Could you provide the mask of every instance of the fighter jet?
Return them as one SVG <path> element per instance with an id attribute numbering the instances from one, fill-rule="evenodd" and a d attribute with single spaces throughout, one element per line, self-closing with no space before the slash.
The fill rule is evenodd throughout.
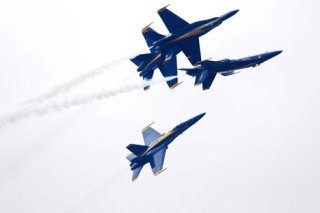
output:
<path id="1" fill-rule="evenodd" d="M 152 44 L 156 41 L 161 39 L 165 36 L 158 33 L 150 27 L 151 23 L 149 25 L 142 29 L 142 33 L 147 43 L 150 48 L 151 53 L 141 54 L 129 59 L 137 66 L 138 66 L 137 70 L 139 74 L 145 81 L 149 81 L 153 78 L 154 70 L 159 68 L 163 76 L 166 77 L 177 76 L 177 64 L 176 55 L 181 51 L 177 49 L 170 51 L 171 57 L 168 59 L 165 53 L 152 47 Z M 173 89 L 183 82 L 178 83 L 178 78 L 176 78 L 168 81 L 167 82 L 169 89 Z M 151 87 L 148 86 L 143 89 L 147 90 Z"/>
<path id="2" fill-rule="evenodd" d="M 262 63 L 280 54 L 283 51 L 275 51 L 273 52 L 265 53 L 257 55 L 239 59 L 226 59 L 218 61 L 211 61 L 208 59 L 200 62 L 193 68 L 184 68 L 178 69 L 185 71 L 189 75 L 195 77 L 195 86 L 202 85 L 203 90 L 209 89 L 214 79 L 218 73 L 224 76 L 232 75 L 241 72 L 236 70 L 258 66 Z"/>
<path id="3" fill-rule="evenodd" d="M 177 137 L 202 118 L 206 113 L 202 113 L 180 124 L 174 128 L 170 131 L 164 134 L 161 134 L 155 130 L 151 127 L 152 123 L 143 129 L 142 132 L 144 140 L 145 145 L 129 144 L 126 148 L 132 152 L 133 154 L 128 155 L 127 158 L 130 162 L 130 166 L 133 173 L 132 177 L 132 181 L 135 181 L 138 177 L 142 169 L 145 164 L 149 163 L 153 172 L 155 176 L 159 174 L 164 171 L 163 167 L 165 155 L 169 144 Z"/>
<path id="4" fill-rule="evenodd" d="M 167 9 L 168 5 L 167 6 L 158 10 L 158 13 L 168 29 L 170 33 L 166 36 L 158 33 L 150 27 L 151 24 L 142 29 L 142 33 L 151 52 L 146 54 L 141 54 L 130 59 L 138 67 L 137 71 L 140 72 L 140 76 L 145 80 L 151 80 L 155 69 L 159 68 L 164 77 L 175 76 L 177 75 L 177 64 L 176 55 L 182 51 L 191 63 L 193 65 L 201 60 L 201 55 L 199 41 L 199 37 L 205 34 L 222 23 L 222 22 L 231 17 L 239 11 L 237 10 L 232 11 L 222 16 L 196 22 L 190 24 Z M 178 83 L 178 79 L 174 79 L 167 82 L 168 86 L 172 89 L 179 85 Z M 150 89 L 147 86 L 145 90 Z"/>

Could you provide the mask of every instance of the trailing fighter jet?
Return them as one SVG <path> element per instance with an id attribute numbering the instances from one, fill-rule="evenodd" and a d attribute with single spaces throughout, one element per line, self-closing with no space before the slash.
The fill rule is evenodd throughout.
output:
<path id="1" fill-rule="evenodd" d="M 132 181 L 137 179 L 142 169 L 145 164 L 150 163 L 151 168 L 155 176 L 159 174 L 164 171 L 163 166 L 165 155 L 169 144 L 177 137 L 194 124 L 202 118 L 206 113 L 202 113 L 180 124 L 170 131 L 164 134 L 161 134 L 155 130 L 151 127 L 152 123 L 143 129 L 142 132 L 144 140 L 145 145 L 129 144 L 126 148 L 132 152 L 133 154 L 128 155 L 127 159 L 130 161 L 130 167 L 133 172 Z"/>
<path id="2" fill-rule="evenodd" d="M 164 77 L 175 76 L 177 75 L 177 64 L 176 55 L 182 51 L 193 65 L 200 61 L 201 61 L 201 55 L 199 41 L 199 37 L 205 34 L 222 23 L 222 22 L 231 17 L 239 11 L 237 10 L 232 11 L 222 16 L 196 22 L 190 24 L 170 11 L 167 6 L 158 10 L 158 13 L 168 29 L 170 33 L 166 36 L 158 33 L 150 27 L 151 24 L 142 29 L 142 33 L 151 52 L 152 53 L 142 54 L 130 59 L 138 67 L 137 71 L 140 72 L 140 76 L 145 80 L 151 80 L 155 69 L 159 68 Z M 178 83 L 178 79 L 174 79 L 167 82 L 168 86 L 172 89 L 179 85 Z M 145 90 L 150 88 L 146 87 Z"/>
<path id="3" fill-rule="evenodd" d="M 195 86 L 202 84 L 203 90 L 209 89 L 214 79 L 218 73 L 224 76 L 232 75 L 241 71 L 235 71 L 241 69 L 250 67 L 254 67 L 258 66 L 262 63 L 280 54 L 283 51 L 275 51 L 273 52 L 265 53 L 253 56 L 240 59 L 226 59 L 218 61 L 211 61 L 208 59 L 200 62 L 193 68 L 182 68 L 178 70 L 186 71 L 188 75 L 195 77 Z"/>

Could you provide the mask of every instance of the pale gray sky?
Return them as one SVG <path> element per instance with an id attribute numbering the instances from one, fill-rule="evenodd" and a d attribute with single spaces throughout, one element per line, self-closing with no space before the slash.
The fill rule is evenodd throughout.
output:
<path id="1" fill-rule="evenodd" d="M 21 102 L 34 97 L 57 85 L 111 61 L 147 49 L 140 29 L 154 20 L 154 29 L 164 34 L 168 32 L 155 11 L 169 2 L 171 10 L 190 22 L 221 15 L 231 10 L 240 8 L 240 12 L 217 28 L 201 38 L 202 57 L 215 59 L 236 58 L 276 50 L 285 50 L 282 54 L 257 68 L 244 70 L 241 74 L 228 77 L 218 76 L 210 90 L 205 91 L 193 86 L 193 78 L 183 77 L 184 83 L 171 92 L 165 84 L 157 85 L 147 92 L 137 91 L 84 107 L 74 108 L 40 118 L 29 118 L 19 123 L 0 130 L 0 212 L 9 213 L 28 212 L 32 213 L 89 212 L 165 212 L 280 213 L 286 212 L 297 213 L 303 212 L 316 213 L 320 212 L 320 113 L 320 88 L 319 59 L 320 55 L 319 2 L 315 0 L 297 1 L 282 0 L 178 1 L 115 1 L 111 3 L 105 0 L 75 1 L 68 0 L 46 1 L 41 0 L 17 1 L 1 0 L 0 8 L 0 114 L 17 107 Z M 125 156 L 129 153 L 124 147 L 130 143 L 143 144 L 141 128 L 155 120 L 154 128 L 161 132 L 168 131 L 177 124 L 201 112 L 207 112 L 206 116 L 171 145 L 167 153 L 165 165 L 169 170 L 154 178 L 149 167 L 145 167 L 137 182 L 131 184 L 131 173 Z M 136 68 L 129 60 L 75 89 L 70 95 L 87 93 L 117 86 L 125 79 L 135 73 Z M 190 67 L 188 61 L 180 54 L 178 60 L 178 67 Z M 140 82 L 139 76 L 135 75 L 127 82 Z"/>

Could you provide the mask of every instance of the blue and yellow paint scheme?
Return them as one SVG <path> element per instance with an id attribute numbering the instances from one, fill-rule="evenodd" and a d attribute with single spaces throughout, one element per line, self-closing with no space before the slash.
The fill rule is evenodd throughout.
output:
<path id="1" fill-rule="evenodd" d="M 155 176 L 159 174 L 164 171 L 163 167 L 166 151 L 168 147 L 175 139 L 177 137 L 201 119 L 206 113 L 202 113 L 178 125 L 174 128 L 165 134 L 161 134 L 155 130 L 151 127 L 152 123 L 145 127 L 142 131 L 143 136 L 145 145 L 129 144 L 126 148 L 133 153 L 127 156 L 127 158 L 130 162 L 130 167 L 133 172 L 132 181 L 135 181 L 138 177 L 144 165 L 149 163 Z"/>
<path id="2" fill-rule="evenodd" d="M 178 49 L 183 52 L 190 62 L 193 65 L 200 61 L 201 61 L 201 55 L 199 41 L 199 37 L 207 33 L 218 26 L 223 22 L 231 17 L 236 14 L 240 10 L 234 10 L 227 13 L 221 16 L 199 21 L 193 23 L 189 23 L 166 8 L 170 5 L 168 5 L 158 10 L 158 13 L 170 33 L 166 36 L 159 40 L 154 42 L 152 46 L 156 49 L 164 51 L 173 47 L 174 46 Z"/>
<path id="3" fill-rule="evenodd" d="M 246 68 L 259 66 L 262 63 L 280 54 L 283 51 L 272 51 L 274 52 L 269 52 L 253 56 L 243 58 L 239 59 L 226 59 L 218 61 L 205 60 L 197 63 L 194 68 L 184 68 L 178 69 L 185 71 L 189 75 L 195 77 L 195 87 L 202 84 L 203 90 L 208 90 L 211 86 L 213 81 L 218 73 L 224 76 L 227 76 L 235 74 L 239 72 L 238 70 Z"/>
<path id="4" fill-rule="evenodd" d="M 150 27 L 151 23 L 142 29 L 142 33 L 149 48 L 151 53 L 141 54 L 130 59 L 138 67 L 137 70 L 140 76 L 145 80 L 151 80 L 155 69 L 159 68 L 164 77 L 177 76 L 177 62 L 176 55 L 182 51 L 191 63 L 193 65 L 202 60 L 201 59 L 201 54 L 200 50 L 199 37 L 205 34 L 222 23 L 222 22 L 236 14 L 239 10 L 235 10 L 221 16 L 196 22 L 190 24 L 166 8 L 170 5 L 168 5 L 157 11 L 169 32 L 169 34 L 165 36 L 156 32 L 155 30 Z M 167 82 L 168 86 L 172 89 L 179 85 L 177 78 Z M 149 87 L 144 88 L 148 89 Z"/>

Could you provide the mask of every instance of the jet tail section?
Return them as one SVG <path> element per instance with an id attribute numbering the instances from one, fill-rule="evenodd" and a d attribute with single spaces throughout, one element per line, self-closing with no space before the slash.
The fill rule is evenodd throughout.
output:
<path id="1" fill-rule="evenodd" d="M 130 154 L 127 156 L 127 160 L 131 162 L 131 161 L 137 157 L 137 156 L 133 154 Z"/>
<path id="2" fill-rule="evenodd" d="M 147 54 L 140 54 L 132 58 L 129 59 L 135 64 L 135 65 L 139 67 L 142 63 L 145 63 L 150 60 L 153 56 L 153 54 L 149 53 L 145 53 Z"/>
<path id="3" fill-rule="evenodd" d="M 143 167 L 144 166 L 141 166 L 133 170 L 132 181 L 136 181 L 136 180 L 138 177 Z"/>
<path id="4" fill-rule="evenodd" d="M 196 76 L 199 71 L 199 69 L 195 68 L 181 68 L 178 70 L 185 71 L 187 72 L 185 73 L 191 76 Z"/>
<path id="5" fill-rule="evenodd" d="M 143 154 L 148 148 L 148 146 L 133 144 L 129 144 L 126 148 L 134 154 L 134 155 L 139 156 Z"/>

